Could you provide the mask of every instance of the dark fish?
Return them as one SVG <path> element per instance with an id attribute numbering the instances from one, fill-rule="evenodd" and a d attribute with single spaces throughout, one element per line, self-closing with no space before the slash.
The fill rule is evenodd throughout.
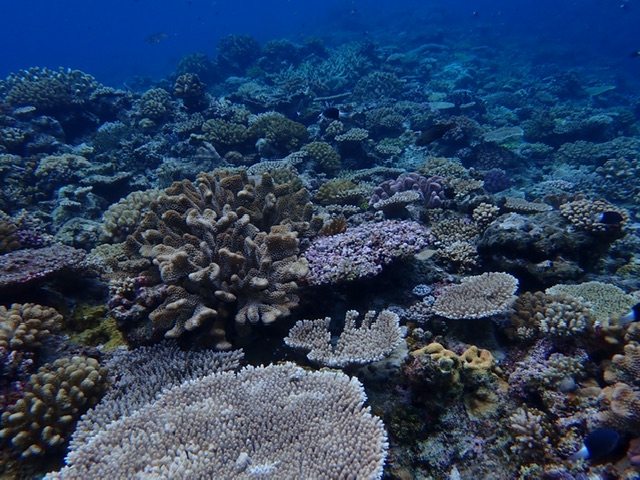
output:
<path id="1" fill-rule="evenodd" d="M 168 34 L 162 32 L 150 36 L 145 39 L 145 43 L 149 44 L 153 44 L 158 43 L 168 38 Z"/>
<path id="2" fill-rule="evenodd" d="M 621 438 L 618 432 L 611 429 L 604 428 L 597 429 L 588 434 L 583 443 L 583 447 L 577 452 L 573 454 L 570 458 L 572 460 L 584 459 L 597 460 L 605 458 L 615 452 L 621 443 Z"/>
<path id="3" fill-rule="evenodd" d="M 633 51 L 630 55 L 631 58 L 635 58 L 640 57 L 640 50 L 636 50 L 638 51 Z"/>
<path id="4" fill-rule="evenodd" d="M 434 125 L 423 131 L 421 133 L 417 138 L 415 142 L 415 146 L 426 146 L 435 141 L 440 139 L 450 130 L 458 126 L 454 123 L 450 123 L 446 124 L 438 124 Z"/>
<path id="5" fill-rule="evenodd" d="M 617 225 L 621 224 L 624 220 L 624 218 L 620 212 L 616 211 L 606 211 L 604 212 L 600 212 L 596 214 L 594 218 L 597 223 L 608 225 Z"/>
<path id="6" fill-rule="evenodd" d="M 640 321 L 640 302 L 632 307 L 631 311 L 626 314 L 618 319 L 618 324 L 623 327 L 625 327 L 634 322 Z"/>
<path id="7" fill-rule="evenodd" d="M 324 110 L 321 114 L 323 117 L 328 119 L 335 120 L 339 120 L 340 118 L 341 113 L 339 109 L 335 107 L 329 107 Z"/>

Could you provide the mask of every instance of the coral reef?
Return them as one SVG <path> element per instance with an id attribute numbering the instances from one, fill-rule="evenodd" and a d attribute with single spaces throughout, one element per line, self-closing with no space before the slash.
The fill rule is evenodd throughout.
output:
<path id="1" fill-rule="evenodd" d="M 87 410 L 96 404 L 106 388 L 106 373 L 97 360 L 89 357 L 75 356 L 56 360 L 53 364 L 42 367 L 30 378 L 28 388 L 23 397 L 2 414 L 0 437 L 9 440 L 14 447 L 20 450 L 23 457 L 44 454 L 47 450 L 60 448 L 70 435 L 75 421 Z"/>
<path id="2" fill-rule="evenodd" d="M 47 479 L 82 478 L 99 476 L 128 477 L 141 474 L 159 476 L 183 475 L 186 470 L 199 477 L 234 475 L 237 479 L 267 474 L 283 478 L 295 476 L 302 471 L 311 476 L 338 478 L 352 476 L 380 479 L 387 446 L 383 423 L 362 406 L 366 398 L 361 383 L 341 373 L 307 372 L 293 364 L 247 367 L 238 373 L 216 373 L 170 389 L 132 414 L 115 421 L 109 427 L 75 444 L 67 459 L 67 465 L 60 472 L 49 474 Z"/>
<path id="3" fill-rule="evenodd" d="M 474 319 L 486 317 L 504 312 L 515 300 L 515 292 L 518 286 L 518 280 L 510 274 L 498 272 L 491 272 L 480 275 L 462 278 L 460 284 L 446 287 L 436 299 L 433 306 L 433 311 L 438 315 L 451 319 Z"/>
<path id="4" fill-rule="evenodd" d="M 201 173 L 194 183 L 185 180 L 172 186 L 155 202 L 137 230 L 128 240 L 131 251 L 152 260 L 167 290 L 165 301 L 149 314 L 151 325 L 122 325 L 125 334 L 141 342 L 153 341 L 161 335 L 174 338 L 208 323 L 217 348 L 226 349 L 232 347 L 227 338 L 230 317 L 239 325 L 262 323 L 269 324 L 286 315 L 297 305 L 297 284 L 307 273 L 307 262 L 298 256 L 299 241 L 297 229 L 309 229 L 310 214 L 306 191 L 290 192 L 287 184 L 276 186 L 266 173 L 257 181 L 249 181 L 245 173 L 227 174 L 218 171 L 215 175 Z"/>
<path id="5" fill-rule="evenodd" d="M 25 286 L 67 273 L 79 271 L 82 267 L 81 263 L 87 253 L 82 250 L 60 244 L 56 244 L 51 246 L 38 249 L 24 249 L 4 254 L 0 258 L 0 288 L 10 288 Z"/>
<path id="6" fill-rule="evenodd" d="M 55 309 L 35 304 L 20 304 L 14 303 L 8 308 L 0 305 L 0 347 L 9 350 L 35 350 L 41 347 L 43 343 L 51 334 L 61 329 L 63 317 Z"/>
<path id="7" fill-rule="evenodd" d="M 307 358 L 318 365 L 336 368 L 341 368 L 352 365 L 361 365 L 381 360 L 399 346 L 402 341 L 398 315 L 388 310 L 384 310 L 377 315 L 375 311 L 367 311 L 362 320 L 357 322 L 359 314 L 355 309 L 346 312 L 343 330 L 334 346 L 329 329 L 331 318 L 298 321 L 290 331 L 284 342 L 290 347 L 309 351 Z"/>
<path id="8" fill-rule="evenodd" d="M 304 255 L 309 264 L 309 271 L 306 281 L 312 285 L 330 284 L 354 280 L 377 275 L 383 267 L 397 258 L 414 254 L 426 247 L 431 237 L 430 232 L 417 222 L 407 221 L 387 220 L 382 222 L 372 223 L 349 228 L 343 233 L 328 237 L 319 237 L 314 239 Z"/>

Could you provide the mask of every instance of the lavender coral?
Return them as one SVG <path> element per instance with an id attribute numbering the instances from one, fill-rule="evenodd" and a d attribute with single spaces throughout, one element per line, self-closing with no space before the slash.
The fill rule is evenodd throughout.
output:
<path id="1" fill-rule="evenodd" d="M 411 221 L 386 220 L 381 222 L 365 224 L 350 228 L 346 232 L 328 237 L 321 237 L 314 239 L 304 255 L 309 263 L 309 273 L 306 280 L 312 285 L 339 283 L 377 275 L 385 265 L 389 264 L 396 258 L 417 253 L 429 244 L 431 237 L 430 231 L 419 223 Z"/>
<path id="2" fill-rule="evenodd" d="M 298 321 L 290 331 L 288 336 L 284 340 L 288 346 L 309 351 L 307 358 L 313 362 L 323 366 L 334 367 L 345 367 L 351 365 L 360 365 L 381 360 L 399 346 L 402 341 L 398 315 L 388 310 L 383 310 L 377 317 L 375 311 L 367 311 L 359 327 L 356 323 L 359 315 L 354 309 L 346 312 L 344 329 L 336 343 L 332 344 L 329 328 L 331 318 Z"/>

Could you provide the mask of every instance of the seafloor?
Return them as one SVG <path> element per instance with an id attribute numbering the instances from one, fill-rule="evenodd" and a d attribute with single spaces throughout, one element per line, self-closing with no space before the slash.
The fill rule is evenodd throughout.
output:
<path id="1" fill-rule="evenodd" d="M 249 36 L 230 35 L 219 42 L 215 59 L 197 53 L 183 58 L 174 73 L 160 81 L 137 78 L 121 89 L 101 84 L 87 72 L 32 67 L 0 81 L 0 393 L 3 478 L 80 478 L 207 478 L 628 479 L 640 477 L 640 331 L 633 315 L 621 320 L 639 301 L 640 102 L 615 73 L 587 65 L 568 69 L 562 53 L 542 59 L 505 44 L 499 53 L 454 37 L 407 35 L 383 44 L 368 40 L 332 46 L 315 37 L 299 43 L 278 39 L 261 44 Z M 618 437 L 586 460 L 570 458 L 599 427 L 615 431 Z"/>

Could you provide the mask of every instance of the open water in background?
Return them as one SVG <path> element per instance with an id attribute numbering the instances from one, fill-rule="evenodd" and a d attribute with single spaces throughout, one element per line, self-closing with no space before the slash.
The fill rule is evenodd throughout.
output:
<path id="1" fill-rule="evenodd" d="M 431 35 L 438 30 L 444 42 L 449 31 L 456 35 L 468 33 L 470 44 L 495 48 L 497 56 L 501 45 L 519 45 L 525 55 L 538 55 L 541 61 L 566 62 L 568 67 L 586 63 L 612 69 L 618 83 L 632 82 L 640 75 L 640 58 L 632 58 L 631 53 L 640 49 L 640 0 L 559 0 L 517 1 L 425 0 L 419 1 L 343 0 L 1 0 L 0 7 L 2 56 L 0 63 L 0 79 L 19 69 L 35 66 L 55 68 L 62 66 L 82 70 L 109 86 L 118 86 L 135 76 L 164 77 L 174 70 L 181 57 L 199 51 L 215 59 L 215 46 L 220 38 L 229 34 L 250 34 L 261 42 L 276 38 L 286 38 L 299 43 L 309 36 L 321 36 L 329 45 L 368 37 L 379 44 L 392 43 L 408 35 Z M 148 38 L 159 33 L 168 37 L 154 43 L 147 43 Z"/>

